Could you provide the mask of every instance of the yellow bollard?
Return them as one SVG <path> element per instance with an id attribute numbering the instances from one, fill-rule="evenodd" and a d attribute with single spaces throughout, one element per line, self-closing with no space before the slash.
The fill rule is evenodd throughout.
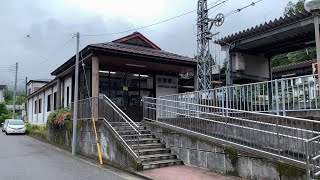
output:
<path id="1" fill-rule="evenodd" d="M 94 117 L 92 117 L 92 121 L 93 123 L 95 136 L 97 147 L 98 155 L 101 166 L 103 164 L 101 152 L 100 147 L 99 141 L 96 128 Z"/>

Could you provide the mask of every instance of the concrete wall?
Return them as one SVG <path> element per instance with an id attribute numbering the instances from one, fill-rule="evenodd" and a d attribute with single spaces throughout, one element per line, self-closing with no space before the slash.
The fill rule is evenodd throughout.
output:
<path id="1" fill-rule="evenodd" d="M 176 94 L 178 93 L 178 77 L 172 76 L 156 75 L 156 82 L 153 83 L 156 83 L 156 97 L 167 95 Z"/>
<path id="2" fill-rule="evenodd" d="M 218 172 L 251 179 L 301 179 L 305 179 L 305 171 L 302 169 L 287 165 L 286 164 L 269 159 L 262 158 L 252 154 L 241 152 L 234 148 L 223 145 L 208 139 L 202 136 L 193 134 L 193 133 L 182 131 L 178 129 L 163 125 L 155 122 L 143 121 L 143 124 L 155 134 L 168 147 L 187 165 L 213 170 Z"/>
<path id="3" fill-rule="evenodd" d="M 137 170 L 140 166 L 130 155 L 124 147 L 124 145 L 114 134 L 112 130 L 108 128 L 103 121 L 96 121 L 97 132 L 100 143 L 102 156 L 105 163 L 118 167 L 131 170 Z M 93 126 L 91 121 L 78 121 L 77 138 L 77 153 L 82 155 L 96 159 L 98 158 L 94 133 L 93 130 Z M 46 137 L 49 142 L 63 148 L 71 150 L 72 130 L 72 122 L 70 121 L 61 127 L 54 127 L 48 123 L 47 128 Z"/>
<path id="4" fill-rule="evenodd" d="M 264 55 L 258 56 L 241 53 L 236 53 L 236 55 L 231 57 L 232 61 L 232 70 L 235 71 L 236 67 L 236 58 L 240 59 L 240 60 L 244 61 L 245 65 L 245 70 L 242 71 L 244 74 L 249 75 L 266 78 L 269 78 L 269 63 L 268 59 L 263 56 Z"/>

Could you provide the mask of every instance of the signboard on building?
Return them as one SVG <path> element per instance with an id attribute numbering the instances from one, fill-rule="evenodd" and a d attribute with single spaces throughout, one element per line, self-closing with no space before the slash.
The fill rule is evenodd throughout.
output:
<path id="1" fill-rule="evenodd" d="M 316 75 L 318 74 L 318 64 L 317 63 L 313 63 L 312 66 L 312 70 L 313 74 L 317 74 Z M 314 77 L 318 79 L 318 76 L 317 76 Z"/>

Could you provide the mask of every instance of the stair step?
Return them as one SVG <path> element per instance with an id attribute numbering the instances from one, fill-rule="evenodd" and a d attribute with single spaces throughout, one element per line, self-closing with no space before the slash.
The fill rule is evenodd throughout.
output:
<path id="1" fill-rule="evenodd" d="M 139 144 L 134 144 L 130 146 L 133 150 L 134 150 L 138 149 L 138 145 L 140 149 L 153 148 L 164 148 L 165 146 L 164 144 L 160 143 L 151 143 L 149 144 L 141 144 L 137 145 Z"/>
<path id="2" fill-rule="evenodd" d="M 317 177 L 320 175 L 320 171 L 319 171 L 315 173 L 314 176 Z"/>
<path id="3" fill-rule="evenodd" d="M 312 160 L 316 160 L 320 158 L 320 154 L 312 158 Z"/>
<path id="4" fill-rule="evenodd" d="M 113 126 L 113 128 L 117 131 L 133 130 L 135 130 L 132 128 L 134 127 L 129 126 Z M 146 127 L 144 126 L 139 126 L 140 131 L 141 130 L 146 130 Z M 135 129 L 139 129 L 138 128 L 135 128 L 134 126 Z"/>
<path id="5" fill-rule="evenodd" d="M 141 161 L 141 162 L 145 162 L 158 161 L 162 160 L 177 159 L 177 156 L 173 154 L 169 153 L 165 154 L 157 154 L 147 155 L 143 155 L 139 157 Z"/>
<path id="6" fill-rule="evenodd" d="M 144 144 L 159 143 L 160 141 L 160 140 L 156 138 L 142 138 L 139 140 L 139 144 Z M 129 139 L 131 140 L 126 140 L 126 142 L 128 145 L 137 144 L 138 144 L 138 139 Z"/>
<path id="7" fill-rule="evenodd" d="M 171 159 L 167 160 L 154 161 L 148 162 L 143 162 L 142 165 L 144 170 L 149 169 L 157 168 L 166 167 L 177 165 L 181 165 L 184 163 L 180 160 L 176 159 Z"/>
<path id="8" fill-rule="evenodd" d="M 138 137 L 138 134 L 133 134 L 135 135 L 122 135 L 122 138 L 125 140 L 134 139 L 138 139 L 139 135 Z M 140 139 L 145 138 L 154 138 L 156 137 L 152 134 L 141 134 L 140 137 Z"/>
<path id="9" fill-rule="evenodd" d="M 110 122 L 111 125 L 116 126 L 127 126 L 130 124 L 125 122 Z M 135 122 L 136 125 L 141 126 L 142 125 L 141 122 Z M 135 125 L 132 123 L 130 123 L 131 125 Z"/>
<path id="10" fill-rule="evenodd" d="M 151 148 L 147 149 L 140 149 L 138 153 L 138 149 L 133 150 L 135 153 L 141 155 L 139 156 L 148 155 L 156 154 L 167 153 L 171 153 L 171 150 L 167 148 Z"/>
<path id="11" fill-rule="evenodd" d="M 134 130 L 123 130 L 121 131 L 117 131 L 119 135 L 131 135 L 136 134 L 138 133 Z M 151 134 L 151 131 L 149 130 L 140 130 L 140 134 Z"/>

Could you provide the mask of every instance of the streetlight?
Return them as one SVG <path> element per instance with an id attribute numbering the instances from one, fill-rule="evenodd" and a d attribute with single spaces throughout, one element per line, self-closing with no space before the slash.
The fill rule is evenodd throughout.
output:
<path id="1" fill-rule="evenodd" d="M 305 10 L 313 14 L 314 18 L 315 37 L 316 44 L 317 60 L 317 67 L 320 68 L 320 38 L 319 27 L 319 23 L 320 5 L 320 0 L 306 0 L 304 4 Z M 320 71 L 318 69 L 318 90 L 320 91 L 320 87 L 319 89 L 320 83 Z M 318 93 L 320 94 L 320 92 Z"/>

